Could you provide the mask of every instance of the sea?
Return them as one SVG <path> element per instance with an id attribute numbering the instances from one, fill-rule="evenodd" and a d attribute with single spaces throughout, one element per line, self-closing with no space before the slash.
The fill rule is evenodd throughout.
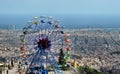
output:
<path id="1" fill-rule="evenodd" d="M 26 26 L 28 21 L 32 20 L 34 16 L 40 17 L 41 16 L 46 16 L 44 17 L 52 16 L 53 18 L 53 20 L 60 20 L 60 25 L 64 26 L 65 28 L 72 29 L 88 28 L 120 28 L 120 15 L 105 15 L 99 14 L 101 15 L 95 14 L 80 14 L 82 15 L 74 14 L 31 14 L 33 15 L 29 14 L 0 14 L 0 29 L 13 29 L 14 26 L 17 29 L 21 29 L 25 26 Z"/>

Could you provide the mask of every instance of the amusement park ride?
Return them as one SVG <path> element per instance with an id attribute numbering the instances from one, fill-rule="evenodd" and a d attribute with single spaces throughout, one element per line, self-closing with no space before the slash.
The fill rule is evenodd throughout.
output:
<path id="1" fill-rule="evenodd" d="M 63 70 L 69 69 L 70 66 L 66 63 L 69 62 L 70 62 L 70 53 L 71 47 L 70 49 L 71 43 L 71 42 L 69 38 L 70 34 L 63 31 L 64 27 L 60 26 L 59 23 L 60 22 L 59 20 L 55 20 L 51 17 L 47 17 L 41 16 L 40 18 L 36 17 L 27 23 L 27 26 L 23 28 L 23 32 L 20 36 L 20 42 L 21 40 L 20 46 L 21 56 L 22 58 L 28 66 L 26 73 L 27 74 L 50 74 L 48 73 L 53 72 L 53 74 L 63 74 Z"/>

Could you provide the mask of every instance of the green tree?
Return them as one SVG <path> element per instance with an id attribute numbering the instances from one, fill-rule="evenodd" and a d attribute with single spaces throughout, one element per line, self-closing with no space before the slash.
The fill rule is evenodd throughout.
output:
<path id="1" fill-rule="evenodd" d="M 63 66 L 66 64 L 66 60 L 64 58 L 65 55 L 64 54 L 63 49 L 60 49 L 59 58 L 59 64 Z"/>

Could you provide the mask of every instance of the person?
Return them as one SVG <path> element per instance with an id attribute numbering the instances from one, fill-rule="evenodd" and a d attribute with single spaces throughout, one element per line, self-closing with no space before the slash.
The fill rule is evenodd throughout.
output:
<path id="1" fill-rule="evenodd" d="M 14 67 L 13 61 L 15 60 L 11 59 L 11 66 Z"/>
<path id="2" fill-rule="evenodd" d="M 8 74 L 8 70 L 5 72 Z"/>
<path id="3" fill-rule="evenodd" d="M 22 74 L 22 70 L 20 68 L 19 70 L 19 74 Z"/>
<path id="4" fill-rule="evenodd" d="M 77 66 L 76 57 L 73 62 L 73 67 L 76 68 L 77 68 Z"/>
<path id="5" fill-rule="evenodd" d="M 2 74 L 2 71 L 0 69 L 0 74 Z"/>

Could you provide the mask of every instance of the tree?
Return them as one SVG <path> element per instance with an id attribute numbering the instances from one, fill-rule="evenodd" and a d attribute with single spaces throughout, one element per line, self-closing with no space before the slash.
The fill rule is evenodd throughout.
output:
<path id="1" fill-rule="evenodd" d="M 66 64 L 66 60 L 64 59 L 65 53 L 64 55 L 63 49 L 60 49 L 59 57 L 59 61 L 58 61 L 60 65 L 64 66 Z"/>
<path id="2" fill-rule="evenodd" d="M 78 68 L 78 72 L 81 74 L 83 74 L 85 72 L 88 74 L 108 74 L 105 72 L 100 72 L 95 69 L 91 68 L 88 66 L 79 66 Z"/>

